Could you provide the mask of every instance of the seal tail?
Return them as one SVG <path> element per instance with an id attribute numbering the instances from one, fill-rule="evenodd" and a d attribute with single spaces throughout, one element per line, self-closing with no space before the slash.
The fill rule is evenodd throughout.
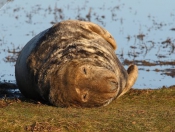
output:
<path id="1" fill-rule="evenodd" d="M 127 70 L 128 75 L 128 79 L 125 87 L 122 92 L 118 97 L 118 98 L 123 95 L 127 92 L 129 91 L 136 81 L 138 76 L 138 67 L 137 66 L 132 64 L 132 65 L 129 66 Z"/>

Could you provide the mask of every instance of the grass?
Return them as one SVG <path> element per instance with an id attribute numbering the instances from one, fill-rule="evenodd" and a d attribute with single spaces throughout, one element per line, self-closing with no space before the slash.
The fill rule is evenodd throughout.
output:
<path id="1" fill-rule="evenodd" d="M 26 131 L 42 131 L 40 132 L 48 131 L 55 132 L 53 131 L 64 132 L 68 131 L 75 132 L 113 132 L 175 132 L 175 86 L 153 90 L 139 90 L 133 89 L 129 92 L 120 98 L 113 101 L 112 103 L 105 107 L 93 108 L 59 108 L 36 102 L 25 99 L 0 99 L 0 132 L 11 131 L 15 132 Z"/>

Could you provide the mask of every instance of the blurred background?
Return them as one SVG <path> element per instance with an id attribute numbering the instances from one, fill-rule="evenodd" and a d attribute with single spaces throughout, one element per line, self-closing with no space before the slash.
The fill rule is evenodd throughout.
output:
<path id="1" fill-rule="evenodd" d="M 130 1 L 124 0 L 103 0 L 99 1 L 87 0 L 84 1 L 80 0 L 71 0 L 67 1 L 63 0 L 38 0 L 34 1 L 28 0 L 1 0 L 0 3 L 0 82 L 9 82 L 16 83 L 14 70 L 15 62 L 20 51 L 27 42 L 33 37 L 42 31 L 63 20 L 72 19 L 76 19 L 94 22 L 95 23 L 103 27 L 111 33 L 117 42 L 118 46 L 116 54 L 126 69 L 130 63 L 134 63 L 138 65 L 139 69 L 139 77 L 133 88 L 141 89 L 150 88 L 154 89 L 166 86 L 170 86 L 175 84 L 175 17 L 175 0 L 159 1 L 155 1 L 149 0 L 145 1 L 141 0 L 134 0 Z"/>

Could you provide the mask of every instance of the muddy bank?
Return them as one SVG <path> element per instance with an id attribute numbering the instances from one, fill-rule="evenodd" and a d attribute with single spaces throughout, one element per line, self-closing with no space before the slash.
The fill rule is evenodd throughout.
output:
<path id="1" fill-rule="evenodd" d="M 124 66 L 125 65 L 129 65 L 134 63 L 135 64 L 138 66 L 142 66 L 142 67 L 138 69 L 140 70 L 144 70 L 148 72 L 150 72 L 151 70 L 149 68 L 145 69 L 144 67 L 146 66 L 150 67 L 151 66 L 160 66 L 160 68 L 156 68 L 152 70 L 152 71 L 157 72 L 158 72 L 162 75 L 171 76 L 172 78 L 175 77 L 175 69 L 173 68 L 167 68 L 161 69 L 161 66 L 167 66 L 165 65 L 170 66 L 174 67 L 173 66 L 175 65 L 175 61 L 159 61 L 161 60 L 157 61 L 151 62 L 144 60 L 133 60 L 135 61 L 131 60 L 133 61 L 126 59 L 123 61 Z"/>
<path id="2" fill-rule="evenodd" d="M 16 84 L 12 83 L 0 83 L 0 99 L 5 98 L 3 99 L 8 98 L 17 98 L 22 97 L 22 95 L 19 90 Z"/>

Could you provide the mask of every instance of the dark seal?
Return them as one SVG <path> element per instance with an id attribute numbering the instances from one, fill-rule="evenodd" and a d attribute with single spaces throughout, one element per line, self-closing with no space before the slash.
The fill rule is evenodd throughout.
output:
<path id="1" fill-rule="evenodd" d="M 136 80 L 138 75 L 138 71 L 137 66 L 131 65 L 126 71 L 118 59 L 115 53 L 116 45 L 115 41 L 109 32 L 96 24 L 89 22 L 74 20 L 66 20 L 68 21 L 63 21 L 40 33 L 28 42 L 22 50 L 17 60 L 15 68 L 15 73 L 18 86 L 23 95 L 29 98 L 37 100 L 44 100 L 55 106 L 66 107 L 70 106 L 81 107 L 94 107 L 107 105 L 114 99 L 124 94 L 132 87 Z"/>

